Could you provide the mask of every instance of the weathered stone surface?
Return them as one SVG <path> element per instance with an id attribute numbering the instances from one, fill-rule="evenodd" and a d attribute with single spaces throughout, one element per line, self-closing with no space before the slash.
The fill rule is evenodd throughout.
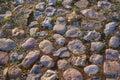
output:
<path id="1" fill-rule="evenodd" d="M 15 79 L 21 76 L 22 74 L 22 70 L 17 66 L 13 66 L 9 68 L 8 71 L 8 75 L 10 78 L 14 78 Z"/>
<path id="2" fill-rule="evenodd" d="M 119 51 L 112 49 L 106 49 L 105 53 L 106 55 L 105 59 L 106 57 L 106 60 L 119 60 Z"/>
<path id="3" fill-rule="evenodd" d="M 36 5 L 36 9 L 42 11 L 45 9 L 45 4 L 46 6 L 45 2 L 41 2 Z"/>
<path id="4" fill-rule="evenodd" d="M 9 60 L 9 56 L 8 53 L 0 51 L 0 64 L 7 65 Z"/>
<path id="5" fill-rule="evenodd" d="M 30 38 L 26 40 L 22 45 L 23 48 L 27 50 L 28 50 L 32 49 L 36 47 L 37 42 L 34 38 Z"/>
<path id="6" fill-rule="evenodd" d="M 0 41 L 0 50 L 6 51 L 13 50 L 16 44 L 16 42 L 11 39 L 1 38 Z"/>
<path id="7" fill-rule="evenodd" d="M 46 54 L 49 54 L 53 52 L 54 48 L 52 43 L 48 40 L 44 40 L 40 42 L 39 46 L 40 50 Z"/>
<path id="8" fill-rule="evenodd" d="M 23 60 L 21 64 L 23 65 L 21 66 L 25 66 L 23 67 L 28 68 L 35 63 L 35 62 L 40 56 L 40 52 L 36 50 L 34 51 L 30 51 Z"/>
<path id="9" fill-rule="evenodd" d="M 108 62 L 104 62 L 104 68 L 103 66 L 104 70 L 104 74 L 108 76 L 115 77 L 119 76 L 117 75 L 120 74 L 120 63 L 119 63 L 116 61 L 111 61 L 113 62 L 110 61 Z"/>
<path id="10" fill-rule="evenodd" d="M 46 8 L 44 13 L 48 16 L 53 16 L 56 10 L 56 8 L 54 7 L 48 7 Z"/>
<path id="11" fill-rule="evenodd" d="M 63 70 L 67 69 L 70 65 L 68 63 L 65 59 L 60 59 L 62 60 L 58 60 L 57 63 L 58 69 Z"/>
<path id="12" fill-rule="evenodd" d="M 78 37 L 78 39 L 81 35 L 82 37 L 82 32 L 78 29 L 80 28 L 71 28 L 67 30 L 65 34 L 67 38 L 68 37 L 74 38 Z"/>
<path id="13" fill-rule="evenodd" d="M 82 76 L 81 72 L 80 72 L 76 69 L 72 68 L 68 68 L 68 69 L 64 71 L 63 76 L 65 80 L 83 80 L 83 76 Z"/>
<path id="14" fill-rule="evenodd" d="M 53 27 L 52 22 L 51 24 L 52 20 L 51 17 L 46 17 L 45 19 L 41 24 L 43 28 L 45 28 L 52 29 Z"/>
<path id="15" fill-rule="evenodd" d="M 115 48 L 119 47 L 120 43 L 120 38 L 116 36 L 112 36 L 109 41 L 109 46 Z"/>
<path id="16" fill-rule="evenodd" d="M 99 52 L 104 48 L 105 44 L 101 42 L 91 42 L 91 46 L 90 50 L 92 51 L 96 51 Z"/>
<path id="17" fill-rule="evenodd" d="M 48 68 L 50 68 L 54 66 L 54 60 L 50 57 L 46 55 L 43 55 L 40 59 L 40 63 L 44 66 Z"/>
<path id="18" fill-rule="evenodd" d="M 87 66 L 84 68 L 84 72 L 89 75 L 94 74 L 96 74 L 99 70 L 98 66 L 96 65 L 91 65 Z"/>
<path id="19" fill-rule="evenodd" d="M 80 40 L 73 40 L 69 42 L 67 46 L 69 47 L 67 48 L 75 54 L 82 54 L 86 52 L 86 48 Z"/>
<path id="20" fill-rule="evenodd" d="M 63 58 L 70 57 L 70 53 L 68 49 L 65 47 L 63 47 L 61 48 L 56 51 L 55 51 L 53 55 L 56 56 L 61 57 L 59 58 Z"/>
<path id="21" fill-rule="evenodd" d="M 94 64 L 98 65 L 102 64 L 104 60 L 102 55 L 97 54 L 93 54 L 92 56 L 91 54 L 89 61 Z"/>
<path id="22" fill-rule="evenodd" d="M 29 73 L 32 74 L 41 74 L 42 73 L 41 68 L 41 66 L 39 65 L 35 65 L 37 64 L 33 65 L 33 66 L 30 71 Z"/>
<path id="23" fill-rule="evenodd" d="M 63 0 L 62 5 L 66 8 L 71 8 L 71 3 L 72 5 L 73 0 Z"/>
<path id="24" fill-rule="evenodd" d="M 52 70 L 47 70 L 43 76 L 42 75 L 41 80 L 56 80 L 58 77 L 57 72 Z"/>
<path id="25" fill-rule="evenodd" d="M 84 37 L 85 40 L 88 41 L 96 41 L 100 39 L 101 37 L 101 35 L 98 31 L 97 33 L 94 29 L 94 31 L 89 31 L 87 35 L 85 36 Z"/>

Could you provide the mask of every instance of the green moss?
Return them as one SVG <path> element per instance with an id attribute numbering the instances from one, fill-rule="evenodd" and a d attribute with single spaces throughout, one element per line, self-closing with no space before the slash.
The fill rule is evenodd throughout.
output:
<path id="1" fill-rule="evenodd" d="M 57 0 L 57 4 L 61 4 L 63 0 Z"/>
<path id="2" fill-rule="evenodd" d="M 13 19 L 11 17 L 8 17 L 4 18 L 4 20 L 5 22 L 10 21 Z"/>

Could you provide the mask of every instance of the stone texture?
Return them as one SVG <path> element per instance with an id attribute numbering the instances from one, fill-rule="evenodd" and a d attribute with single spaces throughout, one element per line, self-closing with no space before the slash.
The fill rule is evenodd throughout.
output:
<path id="1" fill-rule="evenodd" d="M 7 65 L 9 60 L 9 56 L 7 52 L 0 51 L 0 64 L 5 65 Z"/>
<path id="2" fill-rule="evenodd" d="M 44 40 L 40 42 L 39 47 L 41 51 L 45 54 L 49 54 L 53 52 L 54 48 L 52 43 L 48 40 Z"/>
<path id="3" fill-rule="evenodd" d="M 83 76 L 82 76 L 81 72 L 80 72 L 76 69 L 72 68 L 68 68 L 68 69 L 64 71 L 63 76 L 65 80 L 83 80 Z"/>
<path id="4" fill-rule="evenodd" d="M 32 66 L 40 56 L 40 52 L 36 50 L 34 51 L 30 51 L 23 60 L 21 64 L 23 65 L 21 66 L 25 66 L 23 67 L 28 68 Z"/>
<path id="5" fill-rule="evenodd" d="M 54 67 L 54 60 L 50 57 L 46 55 L 43 55 L 40 59 L 40 63 L 44 66 L 48 68 Z"/>
<path id="6" fill-rule="evenodd" d="M 86 52 L 86 48 L 80 40 L 71 40 L 73 41 L 69 41 L 68 45 L 67 45 L 69 50 L 73 52 L 75 54 L 82 54 Z"/>
<path id="7" fill-rule="evenodd" d="M 119 47 L 120 43 L 120 38 L 116 36 L 112 36 L 109 41 L 109 46 L 115 48 Z"/>

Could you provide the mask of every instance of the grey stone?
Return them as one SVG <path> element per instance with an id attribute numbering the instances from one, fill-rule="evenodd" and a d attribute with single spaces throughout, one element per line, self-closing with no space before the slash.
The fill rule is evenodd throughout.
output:
<path id="1" fill-rule="evenodd" d="M 106 17 L 104 15 L 97 12 L 91 9 L 85 9 L 80 11 L 85 17 L 95 19 L 102 21 L 106 20 Z"/>
<path id="2" fill-rule="evenodd" d="M 10 21 L 6 22 L 2 27 L 4 29 L 12 29 L 14 27 L 14 23 Z"/>
<path id="3" fill-rule="evenodd" d="M 64 71 L 63 76 L 65 80 L 83 80 L 83 76 L 82 76 L 81 72 L 80 72 L 76 69 L 72 68 L 68 68 L 68 69 Z"/>
<path id="4" fill-rule="evenodd" d="M 46 6 L 45 2 L 41 2 L 36 5 L 36 9 L 42 11 L 45 9 L 45 4 Z"/>
<path id="5" fill-rule="evenodd" d="M 35 36 L 39 29 L 40 28 L 32 28 L 28 31 L 30 31 L 30 35 L 33 36 Z"/>
<path id="6" fill-rule="evenodd" d="M 89 75 L 95 74 L 98 73 L 99 69 L 100 68 L 96 65 L 90 65 L 85 67 L 84 68 L 84 72 Z"/>
<path id="7" fill-rule="evenodd" d="M 40 49 L 43 53 L 48 54 L 52 53 L 54 49 L 53 44 L 48 40 L 44 40 L 40 42 L 39 47 Z"/>
<path id="8" fill-rule="evenodd" d="M 48 7 L 46 8 L 44 13 L 48 16 L 53 16 L 56 10 L 56 8 L 54 7 Z"/>
<path id="9" fill-rule="evenodd" d="M 85 66 L 86 64 L 86 59 L 87 59 L 86 55 L 81 55 L 78 57 L 72 57 L 71 60 L 72 64 L 76 66 Z"/>
<path id="10" fill-rule="evenodd" d="M 1 38 L 0 41 L 0 50 L 7 51 L 13 50 L 16 44 L 15 41 L 14 41 L 11 39 Z"/>
<path id="11" fill-rule="evenodd" d="M 45 38 L 48 34 L 48 32 L 46 31 L 40 31 L 42 32 L 37 32 L 36 35 L 37 38 Z"/>
<path id="12" fill-rule="evenodd" d="M 40 75 L 39 74 L 35 75 L 37 74 L 28 74 L 27 78 L 25 79 L 28 80 L 39 80 L 40 79 Z"/>
<path id="13" fill-rule="evenodd" d="M 65 23 L 64 25 L 62 24 L 58 24 L 54 25 L 53 29 L 56 33 L 60 34 L 64 34 L 66 32 L 66 28 L 67 30 Z"/>
<path id="14" fill-rule="evenodd" d="M 3 30 L 0 30 L 0 38 L 2 38 L 6 35 L 5 34 Z"/>
<path id="15" fill-rule="evenodd" d="M 75 4 L 79 9 L 83 9 L 87 7 L 89 3 L 88 0 L 80 0 L 75 3 Z"/>
<path id="16" fill-rule="evenodd" d="M 39 74 L 39 75 L 43 72 L 41 70 L 41 66 L 39 65 L 35 65 L 37 64 L 33 65 L 32 69 L 30 70 L 29 74 Z"/>
<path id="17" fill-rule="evenodd" d="M 104 47 L 106 45 L 102 42 L 91 42 L 91 46 L 90 50 L 93 51 L 95 51 L 100 52 Z"/>
<path id="18" fill-rule="evenodd" d="M 49 68 L 54 67 L 54 60 L 50 57 L 46 55 L 43 55 L 40 59 L 40 63 L 45 67 Z"/>
<path id="19" fill-rule="evenodd" d="M 117 50 L 111 49 L 106 49 L 105 53 L 106 55 L 105 59 L 106 57 L 106 60 L 119 60 L 119 52 Z"/>
<path id="20" fill-rule="evenodd" d="M 118 75 L 119 73 L 120 75 L 120 64 L 116 61 L 111 61 L 107 62 L 104 62 L 104 66 L 103 67 L 104 73 L 106 76 L 117 77 Z"/>
<path id="21" fill-rule="evenodd" d="M 25 36 L 25 31 L 21 29 L 17 28 L 13 28 L 15 29 L 12 29 L 12 36 L 14 37 L 18 37 L 16 38 L 20 37 L 18 38 Z"/>
<path id="22" fill-rule="evenodd" d="M 38 26 L 40 24 L 36 21 L 31 22 L 28 26 L 30 28 Z"/>
<path id="23" fill-rule="evenodd" d="M 114 9 L 115 7 L 116 6 L 107 1 L 98 1 L 97 5 L 99 9 L 100 8 L 105 10 L 110 9 Z"/>
<path id="24" fill-rule="evenodd" d="M 56 21 L 56 24 L 64 24 L 62 25 L 66 24 L 66 20 L 65 17 L 58 17 Z"/>
<path id="25" fill-rule="evenodd" d="M 120 38 L 116 36 L 112 36 L 109 41 L 109 46 L 115 48 L 119 47 L 120 43 Z"/>
<path id="26" fill-rule="evenodd" d="M 71 57 L 70 56 L 69 50 L 65 47 L 63 47 L 61 48 L 56 51 L 55 51 L 53 55 L 56 56 L 60 57 L 61 58 Z"/>
<path id="27" fill-rule="evenodd" d="M 10 78 L 14 78 L 15 79 L 21 76 L 22 74 L 22 70 L 17 66 L 13 66 L 9 68 L 8 71 L 8 75 Z"/>
<path id="28" fill-rule="evenodd" d="M 64 9 L 57 9 L 56 14 L 56 16 L 62 15 L 66 15 L 64 14 L 68 13 L 68 11 Z"/>
<path id="29" fill-rule="evenodd" d="M 69 50 L 72 51 L 73 54 L 82 54 L 86 52 L 86 48 L 80 40 L 71 40 L 73 41 L 69 41 L 68 45 L 67 45 Z"/>
<path id="30" fill-rule="evenodd" d="M 66 8 L 71 8 L 71 6 L 73 2 L 73 0 L 63 0 L 62 5 Z"/>
<path id="31" fill-rule="evenodd" d="M 17 53 L 13 52 L 12 54 L 11 52 L 10 59 L 12 62 L 18 61 L 18 57 L 19 55 Z"/>
<path id="32" fill-rule="evenodd" d="M 53 37 L 54 40 L 55 38 L 56 43 L 61 46 L 64 46 L 66 42 L 66 40 L 62 35 L 58 34 L 54 34 Z"/>
<path id="33" fill-rule="evenodd" d="M 48 5 L 56 5 L 56 0 L 46 0 L 48 3 Z"/>
<path id="34" fill-rule="evenodd" d="M 94 54 L 90 56 L 89 61 L 94 64 L 99 65 L 103 63 L 103 59 L 104 60 L 102 55 L 96 54 Z"/>
<path id="35" fill-rule="evenodd" d="M 99 22 L 101 21 L 91 20 L 83 20 L 81 24 L 81 27 L 85 30 L 100 30 L 102 27 L 101 23 Z"/>
<path id="36" fill-rule="evenodd" d="M 42 27 L 45 28 L 52 29 L 53 28 L 52 21 L 51 17 L 46 17 L 44 21 L 42 23 Z"/>
<path id="37" fill-rule="evenodd" d="M 89 31 L 87 35 L 85 36 L 84 37 L 85 40 L 88 41 L 96 41 L 100 39 L 101 37 L 101 35 L 98 31 L 97 33 L 94 29 L 94 31 Z"/>
<path id="38" fill-rule="evenodd" d="M 24 0 L 14 0 L 15 2 L 15 4 L 23 4 L 24 2 Z"/>
<path id="39" fill-rule="evenodd" d="M 36 11 L 32 14 L 34 15 L 34 19 L 37 20 L 43 17 L 43 14 L 41 13 L 42 12 Z"/>
<path id="40" fill-rule="evenodd" d="M 58 60 L 57 63 L 58 69 L 63 70 L 67 69 L 70 65 L 68 63 L 65 59 L 60 59 L 62 60 Z"/>
<path id="41" fill-rule="evenodd" d="M 45 73 L 45 75 L 44 73 L 40 80 L 56 80 L 58 77 L 57 72 L 52 70 L 47 70 Z"/>
<path id="42" fill-rule="evenodd" d="M 118 25 L 118 23 L 116 22 L 110 22 L 105 25 L 104 33 L 106 36 L 112 33 L 113 33 L 113 32 Z"/>
<path id="43" fill-rule="evenodd" d="M 34 38 L 30 38 L 26 40 L 22 45 L 22 46 L 24 49 L 29 50 L 35 48 L 37 44 L 37 42 Z"/>
<path id="44" fill-rule="evenodd" d="M 9 60 L 9 56 L 8 53 L 0 51 L 0 64 L 5 65 L 7 65 Z"/>
<path id="45" fill-rule="evenodd" d="M 40 56 L 40 52 L 36 50 L 34 51 L 30 51 L 23 60 L 21 64 L 22 64 L 22 66 L 26 67 L 24 68 L 29 68 L 30 66 L 34 64 L 34 63 Z"/>
<path id="46" fill-rule="evenodd" d="M 67 30 L 65 34 L 66 37 L 76 38 L 76 37 L 80 38 L 78 37 L 82 36 L 82 32 L 78 29 L 80 28 L 71 28 Z"/>

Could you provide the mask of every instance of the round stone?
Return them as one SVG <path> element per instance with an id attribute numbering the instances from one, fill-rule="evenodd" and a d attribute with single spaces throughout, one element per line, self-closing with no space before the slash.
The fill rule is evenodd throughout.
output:
<path id="1" fill-rule="evenodd" d="M 68 68 L 68 69 L 64 71 L 63 76 L 65 80 L 83 80 L 83 76 L 82 76 L 81 72 L 80 72 L 76 69 L 72 68 Z"/>

